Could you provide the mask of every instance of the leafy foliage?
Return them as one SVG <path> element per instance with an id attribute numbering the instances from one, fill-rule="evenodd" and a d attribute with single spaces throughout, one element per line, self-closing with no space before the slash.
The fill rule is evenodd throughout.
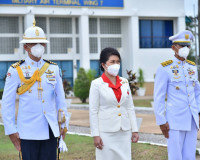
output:
<path id="1" fill-rule="evenodd" d="M 89 93 L 90 85 L 91 82 L 86 73 L 84 69 L 82 68 L 80 68 L 78 72 L 77 78 L 76 78 L 74 86 L 74 93 L 76 97 L 81 98 L 79 99 L 83 102 L 81 103 L 86 103 L 86 99 L 89 97 Z"/>
<path id="2" fill-rule="evenodd" d="M 91 69 L 89 69 L 86 74 L 87 74 L 87 76 L 91 84 L 92 79 L 93 80 L 94 80 L 96 73 L 96 71 Z"/>
<path id="3" fill-rule="evenodd" d="M 143 88 L 144 86 L 144 78 L 143 71 L 140 67 L 138 71 L 139 73 L 138 79 L 139 87 Z"/>
<path id="4" fill-rule="evenodd" d="M 129 70 L 126 70 L 129 77 L 128 78 L 129 85 L 131 90 L 132 95 L 135 95 L 137 89 L 138 91 L 139 88 L 137 86 L 137 82 L 135 81 L 136 79 L 136 73 L 132 73 L 132 70 L 128 71 Z"/>

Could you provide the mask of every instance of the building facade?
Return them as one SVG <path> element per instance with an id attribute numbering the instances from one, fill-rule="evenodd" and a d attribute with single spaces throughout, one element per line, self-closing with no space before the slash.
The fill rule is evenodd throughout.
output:
<path id="1" fill-rule="evenodd" d="M 101 74 L 100 70 L 99 57 L 101 50 L 106 47 L 115 47 L 120 53 L 122 58 L 121 69 L 120 73 L 123 77 L 127 77 L 126 70 L 132 70 L 136 73 L 140 67 L 144 72 L 144 76 L 146 84 L 151 89 L 154 81 L 154 75 L 159 64 L 163 61 L 170 59 L 173 55 L 171 48 L 171 43 L 168 39 L 168 37 L 180 31 L 185 29 L 185 23 L 184 0 L 169 0 L 165 1 L 159 0 L 105 0 L 2 0 L 0 3 L 0 88 L 3 88 L 5 82 L 4 79 L 7 71 L 10 65 L 18 60 L 23 59 L 27 56 L 20 41 L 26 28 L 32 26 L 33 20 L 35 18 L 37 26 L 42 27 L 50 43 L 47 45 L 44 57 L 46 59 L 52 60 L 57 63 L 63 71 L 63 78 L 71 82 L 72 86 L 77 74 L 77 72 L 80 67 L 87 69 L 92 69 L 96 70 L 96 77 Z M 153 94 L 150 90 L 146 95 Z"/>

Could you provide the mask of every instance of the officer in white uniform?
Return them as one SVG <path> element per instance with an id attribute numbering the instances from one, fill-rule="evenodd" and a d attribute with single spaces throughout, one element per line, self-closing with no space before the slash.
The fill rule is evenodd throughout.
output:
<path id="1" fill-rule="evenodd" d="M 167 139 L 168 145 L 168 160 L 195 160 L 195 156 L 197 136 L 199 125 L 200 99 L 200 87 L 198 79 L 198 73 L 197 68 L 194 62 L 187 60 L 188 55 L 191 47 L 191 42 L 193 39 L 193 34 L 189 31 L 185 30 L 169 38 L 173 43 L 172 48 L 175 54 L 173 59 L 162 63 L 158 69 L 155 78 L 154 97 L 155 109 L 156 121 L 157 125 L 159 125 L 162 132 Z M 167 102 L 165 106 L 165 100 L 167 97 Z"/>
<path id="2" fill-rule="evenodd" d="M 55 63 L 41 58 L 44 52 L 46 43 L 48 42 L 43 31 L 40 27 L 35 26 L 35 21 L 32 26 L 26 30 L 21 43 L 24 43 L 24 48 L 28 53 L 28 57 L 24 60 L 19 61 L 11 66 L 8 71 L 3 95 L 2 102 L 2 113 L 5 129 L 5 134 L 8 135 L 16 148 L 22 155 L 23 160 L 56 160 L 57 137 L 60 136 L 58 121 L 58 110 L 61 108 L 67 118 L 67 109 L 61 76 L 60 77 L 59 67 Z M 19 106 L 17 120 L 17 128 L 15 124 L 15 106 L 16 92 L 19 96 Z M 68 121 L 63 125 L 61 131 L 62 136 L 64 137 L 68 126 Z"/>

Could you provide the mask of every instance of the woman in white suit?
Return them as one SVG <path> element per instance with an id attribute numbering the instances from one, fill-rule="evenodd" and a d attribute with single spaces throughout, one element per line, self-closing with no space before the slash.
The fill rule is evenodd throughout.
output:
<path id="1" fill-rule="evenodd" d="M 90 123 L 91 133 L 94 139 L 94 144 L 96 148 L 96 160 L 131 160 L 131 141 L 136 143 L 139 138 L 135 112 L 131 93 L 128 81 L 124 78 L 118 76 L 120 65 L 121 58 L 119 53 L 116 49 L 110 48 L 106 48 L 102 50 L 100 57 L 101 70 L 104 72 L 100 78 L 93 80 L 91 85 L 89 98 L 90 118 Z"/>

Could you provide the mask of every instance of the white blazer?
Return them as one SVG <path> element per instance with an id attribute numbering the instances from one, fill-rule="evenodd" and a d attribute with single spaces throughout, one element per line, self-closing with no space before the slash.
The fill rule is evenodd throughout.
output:
<path id="1" fill-rule="evenodd" d="M 125 78 L 120 77 L 122 85 L 121 88 L 122 94 L 120 102 L 118 102 L 114 93 L 112 89 L 108 85 L 108 83 L 105 83 L 101 77 L 92 81 L 90 91 L 89 99 L 90 123 L 91 135 L 94 136 L 99 136 L 99 132 L 116 132 L 120 130 L 121 129 L 125 131 L 130 130 L 132 130 L 132 132 L 138 132 L 138 131 L 134 106 L 130 89 L 128 82 Z"/>

